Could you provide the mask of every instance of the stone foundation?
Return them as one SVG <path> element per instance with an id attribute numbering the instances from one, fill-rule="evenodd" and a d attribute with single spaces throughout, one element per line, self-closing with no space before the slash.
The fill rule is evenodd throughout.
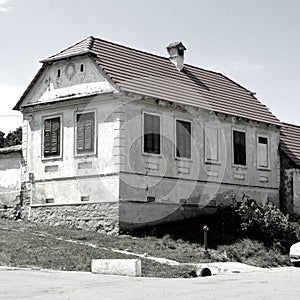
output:
<path id="1" fill-rule="evenodd" d="M 119 234 L 119 203 L 115 202 L 108 202 L 104 203 L 99 203 L 71 204 L 57 205 L 53 204 L 45 205 L 32 205 L 29 214 L 29 219 L 33 222 L 47 224 L 53 226 L 61 225 L 73 228 L 90 230 L 103 233 L 115 234 Z"/>

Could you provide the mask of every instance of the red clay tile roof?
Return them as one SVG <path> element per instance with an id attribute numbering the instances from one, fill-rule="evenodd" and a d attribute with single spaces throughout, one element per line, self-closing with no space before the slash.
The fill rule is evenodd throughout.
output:
<path id="1" fill-rule="evenodd" d="M 84 40 L 50 57 L 42 62 L 46 63 L 50 61 L 62 59 L 68 56 L 72 56 L 87 53 L 92 53 L 96 62 L 121 90 L 124 91 L 152 97 L 182 104 L 190 105 L 235 116 L 281 126 L 281 122 L 268 110 L 268 108 L 256 99 L 251 92 L 225 76 L 221 74 L 193 66 L 185 64 L 183 72 L 179 72 L 174 65 L 167 57 L 163 57 L 141 51 L 93 37 L 89 37 Z M 25 94 L 14 108 L 18 109 Z"/>
<path id="2" fill-rule="evenodd" d="M 286 123 L 283 123 L 281 130 L 280 141 L 280 147 L 291 160 L 295 163 L 300 166 L 300 126 L 290 124 Z"/>

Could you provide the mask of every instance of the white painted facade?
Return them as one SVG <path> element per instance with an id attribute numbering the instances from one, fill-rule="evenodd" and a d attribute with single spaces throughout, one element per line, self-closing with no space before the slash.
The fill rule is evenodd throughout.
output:
<path id="1" fill-rule="evenodd" d="M 279 129 L 273 126 L 222 115 L 187 106 L 173 105 L 168 102 L 121 93 L 109 80 L 92 59 L 83 56 L 57 61 L 47 65 L 27 94 L 21 108 L 24 116 L 23 133 L 23 153 L 25 164 L 26 181 L 31 191 L 31 205 L 43 205 L 47 206 L 79 203 L 120 202 L 121 210 L 119 218 L 123 223 L 151 223 L 167 218 L 184 205 L 194 205 L 198 208 L 214 207 L 244 201 L 248 196 L 260 201 L 271 201 L 278 205 L 279 201 L 279 158 L 278 153 Z M 76 114 L 93 111 L 95 118 L 94 153 L 82 154 L 76 153 Z M 44 132 L 43 128 L 44 120 L 52 117 L 60 117 L 60 154 L 56 157 L 43 157 Z M 160 116 L 160 154 L 151 154 L 143 152 L 144 120 L 145 113 Z M 191 123 L 191 158 L 181 158 L 176 156 L 176 120 L 182 120 Z M 233 160 L 233 130 L 244 132 L 246 139 L 246 165 L 234 165 Z M 257 143 L 261 136 L 265 144 Z"/>
<path id="2" fill-rule="evenodd" d="M 21 152 L 18 146 L 8 148 L 0 149 L 0 205 L 4 205 L 10 207 L 19 202 L 19 198 L 21 190 L 21 176 L 22 178 L 21 169 Z"/>

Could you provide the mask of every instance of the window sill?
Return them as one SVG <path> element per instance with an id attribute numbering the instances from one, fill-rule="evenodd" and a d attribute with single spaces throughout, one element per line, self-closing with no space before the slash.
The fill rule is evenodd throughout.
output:
<path id="1" fill-rule="evenodd" d="M 233 168 L 242 169 L 246 169 L 249 168 L 245 165 L 239 165 L 233 164 L 232 166 Z"/>
<path id="2" fill-rule="evenodd" d="M 162 158 L 162 154 L 149 153 L 143 152 L 142 155 L 147 157 L 151 157 Z"/>
<path id="3" fill-rule="evenodd" d="M 175 157 L 175 160 L 180 161 L 193 162 L 192 158 L 179 157 Z"/>
<path id="4" fill-rule="evenodd" d="M 212 165 L 221 165 L 221 162 L 219 161 L 215 161 L 205 160 L 205 164 Z"/>
<path id="5" fill-rule="evenodd" d="M 61 156 L 57 156 L 59 157 L 44 157 L 40 160 L 45 163 L 47 162 L 62 161 L 63 159 L 63 157 Z"/>
<path id="6" fill-rule="evenodd" d="M 96 159 L 97 155 L 95 152 L 90 152 L 92 153 L 86 153 L 74 154 L 74 158 L 76 159 L 85 158 L 95 157 Z"/>
<path id="7" fill-rule="evenodd" d="M 269 172 L 272 170 L 268 167 L 257 167 L 257 170 L 260 171 L 265 171 Z"/>

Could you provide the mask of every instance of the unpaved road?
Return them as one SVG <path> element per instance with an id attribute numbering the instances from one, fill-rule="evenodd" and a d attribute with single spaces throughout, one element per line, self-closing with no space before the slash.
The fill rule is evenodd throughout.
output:
<path id="1" fill-rule="evenodd" d="M 0 300 L 9 299 L 75 299 L 81 300 L 98 299 L 164 299 L 168 300 L 173 299 L 276 299 L 300 299 L 300 268 L 288 267 L 283 268 L 271 269 L 246 273 L 220 275 L 191 279 L 168 279 L 146 278 L 134 278 L 106 275 L 99 275 L 86 273 L 64 272 L 52 272 L 17 270 L 0 270 Z"/>

